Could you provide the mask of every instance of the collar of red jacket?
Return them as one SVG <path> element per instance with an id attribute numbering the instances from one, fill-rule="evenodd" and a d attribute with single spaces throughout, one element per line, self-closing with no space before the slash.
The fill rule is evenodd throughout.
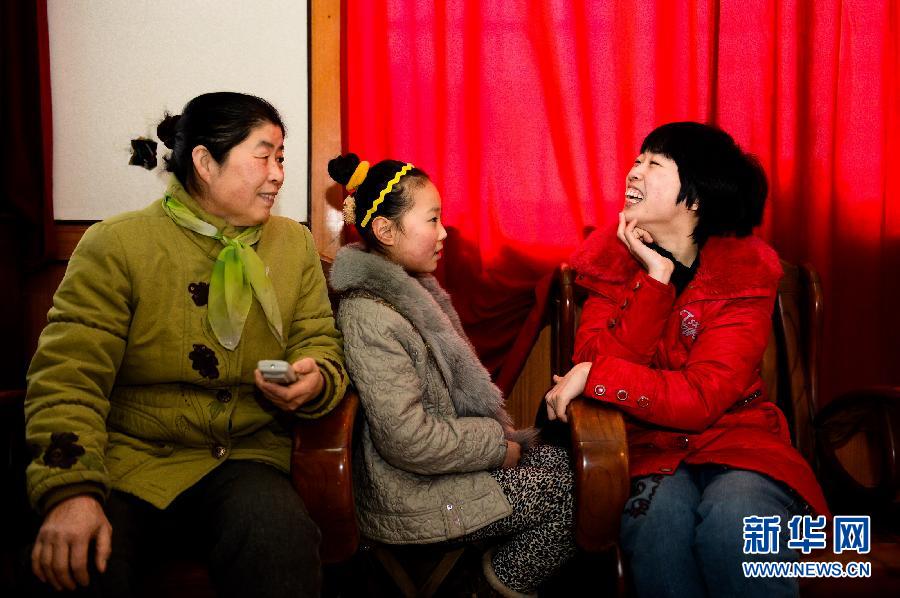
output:
<path id="1" fill-rule="evenodd" d="M 742 296 L 752 294 L 772 294 L 783 272 L 778 256 L 773 249 L 756 236 L 742 237 L 710 237 L 700 251 L 700 265 L 690 287 L 704 295 L 727 296 Z M 641 267 L 616 236 L 615 228 L 594 231 L 573 255 L 571 262 L 579 275 L 578 283 L 590 287 L 595 283 L 625 284 L 631 280 Z"/>

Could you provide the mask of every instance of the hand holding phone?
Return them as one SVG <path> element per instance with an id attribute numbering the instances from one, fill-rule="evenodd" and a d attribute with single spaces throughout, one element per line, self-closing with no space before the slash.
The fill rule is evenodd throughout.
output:
<path id="1" fill-rule="evenodd" d="M 257 366 L 265 381 L 278 384 L 289 385 L 297 381 L 297 376 L 292 366 L 288 362 L 281 360 L 260 360 Z"/>
<path id="2" fill-rule="evenodd" d="M 294 412 L 303 404 L 317 397 L 325 387 L 325 379 L 316 362 L 312 357 L 302 357 L 291 364 L 281 360 L 262 360 L 258 362 L 258 369 L 254 370 L 254 379 L 257 387 L 265 398 L 278 408 L 286 412 Z"/>

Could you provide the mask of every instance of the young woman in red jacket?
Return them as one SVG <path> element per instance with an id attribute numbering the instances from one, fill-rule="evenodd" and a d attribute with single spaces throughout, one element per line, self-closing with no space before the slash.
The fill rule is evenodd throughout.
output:
<path id="1" fill-rule="evenodd" d="M 801 513 L 827 514 L 827 504 L 809 466 L 792 447 L 785 415 L 768 399 L 759 371 L 771 326 L 771 315 L 782 270 L 776 252 L 750 232 L 760 223 L 768 189 L 765 174 L 756 159 L 742 151 L 728 134 L 710 125 L 682 121 L 661 126 L 647 136 L 626 179 L 624 205 L 616 230 L 596 231 L 573 256 L 579 283 L 589 290 L 576 340 L 575 365 L 546 395 L 549 417 L 566 420 L 566 405 L 580 394 L 616 406 L 626 414 L 632 494 L 623 512 L 621 542 L 630 563 L 639 596 L 754 596 L 797 595 L 796 579 L 745 577 L 741 561 L 794 561 L 798 554 L 787 547 L 788 520 Z M 770 554 L 745 554 L 744 516 L 780 516 L 781 537 Z"/>

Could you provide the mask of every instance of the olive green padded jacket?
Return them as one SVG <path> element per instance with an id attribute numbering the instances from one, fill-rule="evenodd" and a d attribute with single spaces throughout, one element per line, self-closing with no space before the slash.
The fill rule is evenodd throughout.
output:
<path id="1" fill-rule="evenodd" d="M 286 218 L 272 216 L 254 248 L 266 266 L 278 300 L 286 344 L 283 348 L 268 328 L 263 310 L 254 298 L 239 345 L 232 352 L 219 345 L 207 321 L 207 284 L 222 243 L 174 224 L 157 201 L 145 209 L 120 215 L 91 226 L 73 253 L 27 375 L 26 436 L 34 457 L 27 469 L 28 494 L 34 507 L 44 511 L 68 496 L 84 492 L 105 495 L 112 488 L 133 494 L 162 509 L 226 459 L 251 459 L 289 471 L 291 415 L 282 412 L 260 395 L 252 376 L 258 360 L 315 358 L 325 381 L 324 392 L 296 412 L 296 417 L 316 418 L 330 411 L 343 396 L 348 380 L 343 364 L 342 340 L 335 327 L 321 265 L 309 230 Z M 199 216 L 232 237 L 240 230 L 205 212 L 173 181 L 180 200 Z"/>

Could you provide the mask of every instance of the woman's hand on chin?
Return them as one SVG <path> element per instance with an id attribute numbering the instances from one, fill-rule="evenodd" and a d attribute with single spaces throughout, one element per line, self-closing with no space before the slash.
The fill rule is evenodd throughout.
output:
<path id="1" fill-rule="evenodd" d="M 265 381 L 257 368 L 254 373 L 256 385 L 267 399 L 280 409 L 284 411 L 292 412 L 318 395 L 324 386 L 324 379 L 314 359 L 307 357 L 293 363 L 292 367 L 297 376 L 298 380 L 291 385 L 283 385 Z"/>
<path id="2" fill-rule="evenodd" d="M 626 221 L 624 212 L 620 212 L 617 233 L 619 239 L 627 248 L 631 254 L 647 271 L 649 276 L 667 285 L 674 269 L 674 263 L 661 255 L 646 245 L 655 242 L 649 232 L 637 227 L 637 220 Z"/>
<path id="3" fill-rule="evenodd" d="M 569 403 L 583 393 L 592 362 L 583 362 L 576 365 L 564 376 L 553 375 L 554 386 L 545 395 L 549 420 L 554 420 L 558 418 L 562 421 L 568 423 L 568 419 L 566 411 Z"/>

